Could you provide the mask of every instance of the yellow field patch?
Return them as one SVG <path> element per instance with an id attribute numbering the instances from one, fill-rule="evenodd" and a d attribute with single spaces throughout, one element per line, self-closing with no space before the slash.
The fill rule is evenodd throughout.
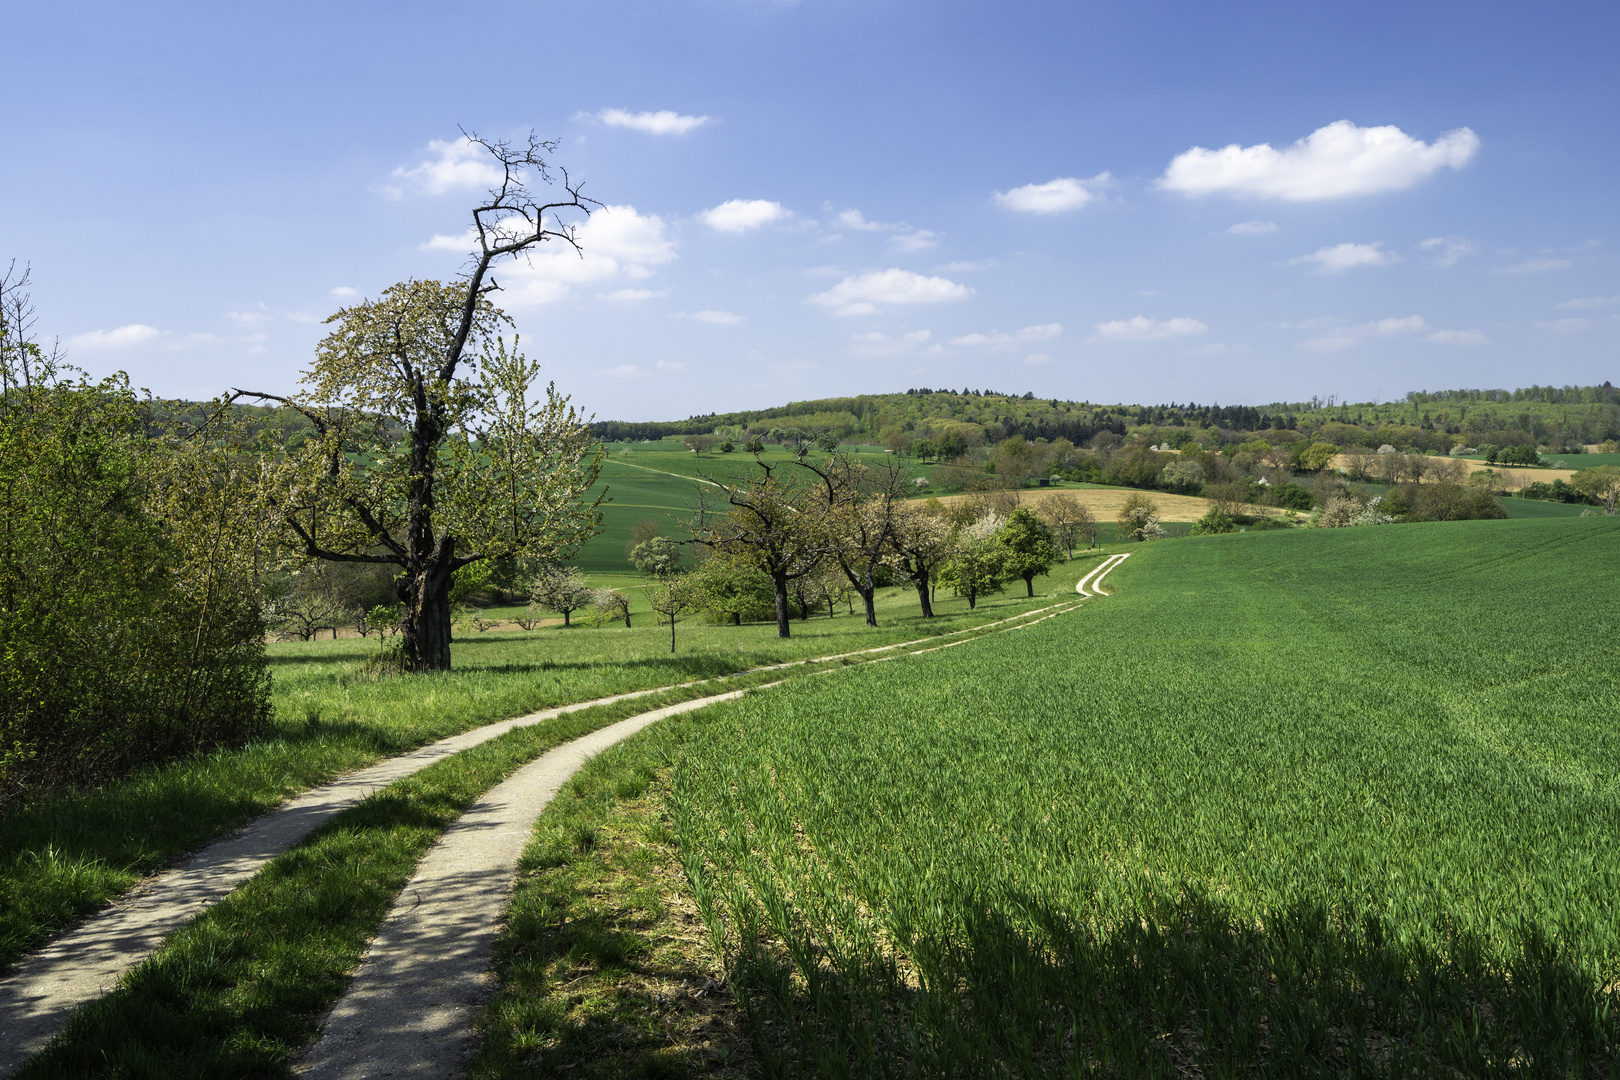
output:
<path id="1" fill-rule="evenodd" d="M 1135 492 L 1130 489 L 1091 489 L 1052 488 L 1046 489 L 1025 490 L 1018 492 L 1024 505 L 1038 505 L 1041 500 L 1060 493 L 1075 496 L 1088 507 L 1099 522 L 1111 522 L 1116 518 L 1127 497 Z M 1212 504 L 1208 499 L 1160 492 L 1145 492 L 1159 507 L 1158 520 L 1168 522 L 1190 522 L 1198 520 L 1209 510 Z M 940 496 L 940 502 L 950 505 L 972 497 L 967 495 Z M 1278 510 L 1266 508 L 1265 513 L 1278 514 Z M 1250 512 L 1256 512 L 1256 508 L 1250 508 Z"/>

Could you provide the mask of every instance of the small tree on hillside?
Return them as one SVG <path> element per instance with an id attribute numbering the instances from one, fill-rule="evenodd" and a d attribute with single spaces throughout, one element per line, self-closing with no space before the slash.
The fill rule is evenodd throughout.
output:
<path id="1" fill-rule="evenodd" d="M 779 638 L 790 637 L 789 585 L 814 571 L 830 551 L 825 529 L 827 505 L 824 487 L 790 483 L 772 466 L 756 459 L 758 472 L 738 480 L 722 481 L 706 478 L 720 488 L 729 510 L 723 513 L 707 504 L 708 488 L 699 488 L 699 506 L 692 539 L 717 553 L 754 564 L 772 580 Z"/>
<path id="2" fill-rule="evenodd" d="M 900 508 L 891 540 L 890 565 L 910 579 L 917 592 L 923 617 L 932 618 L 934 614 L 931 603 L 931 587 L 941 568 L 952 552 L 952 533 L 942 513 L 904 503 Z M 930 500 L 936 507 L 938 500 Z"/>
<path id="3" fill-rule="evenodd" d="M 831 556 L 863 602 L 867 626 L 876 626 L 875 601 L 875 573 L 893 551 L 895 534 L 908 480 L 905 470 L 892 463 L 871 468 L 850 457 L 830 460 L 825 469 L 810 468 L 820 476 L 826 487 L 828 533 Z"/>
<path id="4" fill-rule="evenodd" d="M 998 532 L 998 538 L 1005 551 L 1005 567 L 1009 577 L 1025 580 L 1028 597 L 1033 598 L 1033 577 L 1048 574 L 1057 554 L 1049 530 L 1030 507 L 1020 507 L 1011 514 Z"/>
<path id="5" fill-rule="evenodd" d="M 650 606 L 661 622 L 667 619 L 670 629 L 671 653 L 676 651 L 676 626 L 679 616 L 698 609 L 699 590 L 694 582 L 690 581 L 686 574 L 659 575 L 654 583 L 646 587 L 644 591 Z"/>
<path id="6" fill-rule="evenodd" d="M 768 618 L 773 610 L 774 596 L 772 580 L 751 559 L 718 552 L 701 562 L 690 576 L 698 604 L 714 619 L 739 625 L 745 620 Z"/>
<path id="7" fill-rule="evenodd" d="M 625 547 L 625 554 L 627 559 L 633 559 L 633 554 L 636 548 L 647 541 L 664 534 L 664 522 L 654 519 L 647 519 L 643 518 L 636 521 L 631 527 L 630 534 Z"/>
<path id="8" fill-rule="evenodd" d="M 1141 541 L 1156 538 L 1164 534 L 1158 523 L 1159 506 L 1144 492 L 1132 492 L 1126 498 L 1118 514 L 1117 522 L 1120 538 Z"/>
<path id="9" fill-rule="evenodd" d="M 1610 465 L 1604 465 L 1577 471 L 1571 477 L 1570 486 L 1595 500 L 1603 507 L 1606 514 L 1613 515 L 1620 501 L 1620 468 Z"/>
<path id="10" fill-rule="evenodd" d="M 1042 499 L 1038 505 L 1038 512 L 1043 520 L 1052 531 L 1054 540 L 1064 548 L 1067 557 L 1072 558 L 1074 548 L 1078 542 L 1095 536 L 1095 519 L 1089 507 L 1071 492 L 1057 492 Z"/>
<path id="11" fill-rule="evenodd" d="M 679 544 L 668 538 L 661 536 L 657 536 L 639 545 L 631 552 L 630 561 L 640 571 L 657 575 L 668 575 L 680 571 L 682 550 Z"/>
<path id="12" fill-rule="evenodd" d="M 528 591 L 531 602 L 540 608 L 557 612 L 563 616 L 565 628 L 570 626 L 570 613 L 582 609 L 593 603 L 595 592 L 588 584 L 583 574 L 576 567 L 548 564 L 538 571 L 530 581 Z"/>
<path id="13" fill-rule="evenodd" d="M 1007 554 L 998 536 L 1000 521 L 992 515 L 987 515 L 979 521 L 961 530 L 956 536 L 952 553 L 939 575 L 940 582 L 952 587 L 956 595 L 966 597 L 971 611 L 976 609 L 977 599 L 983 595 L 1000 592 L 1008 579 Z"/>

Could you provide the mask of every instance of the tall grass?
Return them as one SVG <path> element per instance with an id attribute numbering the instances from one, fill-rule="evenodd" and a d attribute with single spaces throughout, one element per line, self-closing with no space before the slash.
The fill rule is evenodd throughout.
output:
<path id="1" fill-rule="evenodd" d="M 1070 616 L 970 647 L 796 684 L 763 701 L 737 702 L 690 747 L 677 773 L 677 828 L 696 894 L 754 1020 L 762 1056 L 785 1073 L 900 1075 L 1318 1075 L 1606 1075 L 1620 1068 L 1620 858 L 1620 731 L 1614 607 L 1594 590 L 1620 555 L 1614 522 L 1478 522 L 1218 537 L 1145 547 L 1110 577 L 1115 596 Z"/>

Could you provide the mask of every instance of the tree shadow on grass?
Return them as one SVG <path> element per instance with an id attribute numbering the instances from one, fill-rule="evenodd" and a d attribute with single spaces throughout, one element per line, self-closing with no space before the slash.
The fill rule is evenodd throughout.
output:
<path id="1" fill-rule="evenodd" d="M 1523 928 L 1511 953 L 1496 960 L 1478 938 L 1453 934 L 1441 950 L 1398 938 L 1393 928 L 1370 915 L 1348 925 L 1315 906 L 1294 907 L 1261 923 L 1234 919 L 1229 910 L 1189 891 L 1180 900 L 1157 903 L 1103 934 L 1029 897 L 952 904 L 960 922 L 949 936 L 917 935 L 901 962 L 799 966 L 789 956 L 819 956 L 813 944 L 765 944 L 783 929 L 761 923 L 736 960 L 734 979 L 767 1074 L 996 1077 L 1145 1076 L 1613 1076 L 1620 1072 L 1620 1012 L 1608 991 L 1537 927 Z"/>

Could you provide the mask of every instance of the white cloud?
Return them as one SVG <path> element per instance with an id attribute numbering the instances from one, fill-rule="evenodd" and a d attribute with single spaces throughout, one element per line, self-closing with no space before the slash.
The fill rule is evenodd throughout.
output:
<path id="1" fill-rule="evenodd" d="M 1539 328 L 1559 333 L 1571 333 L 1588 328 L 1592 324 L 1590 319 L 1577 317 L 1548 321 L 1539 321 L 1534 324 Z"/>
<path id="2" fill-rule="evenodd" d="M 1261 235 L 1277 231 L 1279 227 L 1275 222 L 1263 220 L 1251 220 L 1237 223 L 1229 227 L 1225 232 L 1229 235 Z"/>
<path id="3" fill-rule="evenodd" d="M 1052 323 L 1026 327 L 1015 334 L 996 331 L 990 334 L 974 333 L 949 340 L 949 344 L 960 346 L 1010 346 L 1016 342 L 1035 342 L 1051 340 L 1060 336 L 1063 328 L 1060 323 Z"/>
<path id="4" fill-rule="evenodd" d="M 677 372 L 685 369 L 687 365 L 683 362 L 660 360 L 654 365 L 658 371 Z"/>
<path id="5" fill-rule="evenodd" d="M 1369 337 L 1390 336 L 1423 333 L 1430 330 L 1430 326 L 1421 315 L 1412 315 L 1403 317 L 1389 317 L 1352 327 L 1336 329 L 1325 335 L 1309 339 L 1300 343 L 1299 348 L 1319 352 L 1331 352 L 1350 347 Z M 1436 331 L 1428 338 L 1433 341 L 1463 343 L 1473 331 Z M 1300 328 L 1320 327 L 1330 320 L 1311 320 L 1295 325 Z"/>
<path id="6" fill-rule="evenodd" d="M 879 304 L 903 304 L 953 302 L 973 296 L 976 290 L 940 277 L 930 277 L 895 268 L 846 277 L 826 292 L 812 295 L 806 301 L 831 308 L 836 315 L 856 315 L 876 313 Z"/>
<path id="7" fill-rule="evenodd" d="M 890 231 L 903 227 L 898 224 L 871 221 L 865 218 L 858 209 L 849 209 L 839 213 L 836 219 L 840 225 L 848 228 L 865 231 Z"/>
<path id="8" fill-rule="evenodd" d="M 1585 309 L 1612 306 L 1620 303 L 1620 295 L 1611 297 L 1596 297 L 1584 298 L 1561 302 L 1554 306 L 1558 309 L 1564 310 L 1575 309 Z"/>
<path id="9" fill-rule="evenodd" d="M 670 317 L 685 319 L 716 325 L 731 325 L 742 322 L 744 317 L 729 312 L 717 310 L 701 310 L 689 314 L 685 311 L 673 313 Z"/>
<path id="10" fill-rule="evenodd" d="M 466 187 L 492 187 L 500 184 L 504 177 L 503 171 L 493 161 L 483 147 L 464 136 L 450 141 L 433 140 L 429 144 L 429 151 L 438 155 L 411 168 L 397 167 L 391 177 L 429 194 L 441 194 Z M 399 186 L 389 186 L 383 190 L 395 197 L 403 193 Z"/>
<path id="11" fill-rule="evenodd" d="M 1405 261 L 1399 254 L 1382 250 L 1382 241 L 1369 244 L 1344 243 L 1319 249 L 1315 252 L 1288 260 L 1288 265 L 1315 264 L 1317 273 L 1338 273 L 1358 267 L 1383 266 L 1393 265 Z"/>
<path id="12" fill-rule="evenodd" d="M 893 250 L 903 253 L 913 253 L 937 246 L 938 242 L 937 234 L 930 230 L 922 229 L 917 229 L 910 232 L 890 237 L 889 244 Z"/>
<path id="13" fill-rule="evenodd" d="M 1049 363 L 1053 357 L 1044 353 L 1032 353 L 1023 358 L 1024 364 L 1039 365 Z"/>
<path id="14" fill-rule="evenodd" d="M 634 378 L 646 374 L 645 369 L 635 365 L 624 364 L 611 368 L 597 370 L 597 374 L 617 379 L 623 379 Z"/>
<path id="15" fill-rule="evenodd" d="M 239 325 L 246 326 L 258 325 L 273 319 L 273 315 L 264 309 L 264 305 L 260 304 L 260 310 L 239 312 L 235 311 L 227 312 L 226 317 Z"/>
<path id="16" fill-rule="evenodd" d="M 925 345 L 931 337 L 931 331 L 924 329 L 892 337 L 884 333 L 876 331 L 851 335 L 852 351 L 862 355 L 877 356 L 894 356 L 912 352 Z"/>
<path id="17" fill-rule="evenodd" d="M 597 294 L 599 299 L 621 303 L 638 303 L 650 299 L 668 295 L 668 290 L 653 290 L 642 288 L 626 288 Z"/>
<path id="18" fill-rule="evenodd" d="M 1092 340 L 1135 341 L 1150 341 L 1206 333 L 1208 329 L 1207 325 L 1196 319 L 1180 317 L 1159 321 L 1142 316 L 1137 316 L 1130 319 L 1096 323 L 1096 333 Z"/>
<path id="19" fill-rule="evenodd" d="M 1429 238 L 1422 241 L 1419 246 L 1421 251 L 1433 253 L 1432 265 L 1439 267 L 1450 267 L 1455 265 L 1463 258 L 1474 253 L 1476 245 L 1463 237 L 1455 236 Z"/>
<path id="20" fill-rule="evenodd" d="M 773 201 L 733 199 L 698 214 L 698 219 L 719 232 L 740 233 L 784 219 L 790 215 L 781 204 Z"/>
<path id="21" fill-rule="evenodd" d="M 995 192 L 992 199 L 1003 207 L 1021 212 L 1044 214 L 1081 208 L 1100 197 L 1099 192 L 1111 182 L 1111 175 L 1106 171 L 1088 179 L 1062 177 L 1040 184 L 1029 184 L 1003 192 Z"/>
<path id="22" fill-rule="evenodd" d="M 620 127 L 655 135 L 682 135 L 712 121 L 708 115 L 700 116 L 682 115 L 670 110 L 633 113 L 623 109 L 609 108 L 592 115 L 595 119 L 610 127 Z"/>
<path id="23" fill-rule="evenodd" d="M 1345 119 L 1323 127 L 1279 151 L 1266 142 L 1245 148 L 1233 143 L 1217 151 L 1196 146 L 1175 157 L 1156 186 L 1193 196 L 1221 193 L 1301 202 L 1406 189 L 1445 168 L 1461 168 L 1475 155 L 1480 141 L 1466 126 L 1445 134 L 1429 145 L 1392 126 L 1362 128 Z"/>
<path id="24" fill-rule="evenodd" d="M 1573 261 L 1568 259 L 1545 257 L 1537 257 L 1510 266 L 1496 268 L 1491 271 L 1497 274 L 1514 275 L 1539 273 L 1568 268 L 1573 265 Z"/>
<path id="25" fill-rule="evenodd" d="M 130 324 L 107 331 L 92 331 L 71 337 L 66 341 L 67 348 L 87 351 L 104 351 L 117 350 L 136 346 L 161 336 L 165 333 L 145 324 Z"/>
<path id="26" fill-rule="evenodd" d="M 360 295 L 360 290 L 347 286 L 339 286 L 330 289 L 330 295 L 337 298 L 344 299 L 356 297 Z"/>
<path id="27" fill-rule="evenodd" d="M 991 268 L 999 265 L 999 261 L 994 259 L 977 261 L 960 261 L 948 263 L 933 269 L 937 271 L 952 272 L 968 272 Z"/>
<path id="28" fill-rule="evenodd" d="M 1386 335 L 1421 332 L 1429 328 L 1423 316 L 1413 315 L 1406 317 L 1392 317 L 1365 324 L 1359 328 L 1360 332 L 1369 335 Z"/>
<path id="29" fill-rule="evenodd" d="M 675 245 L 665 234 L 665 222 L 656 215 L 642 215 L 632 206 L 607 205 L 597 210 L 576 229 L 580 252 L 562 241 L 552 241 L 496 265 L 491 274 L 503 286 L 502 307 L 530 306 L 557 301 L 569 294 L 571 285 L 620 279 L 639 280 L 652 276 L 658 266 L 676 259 Z M 471 231 L 458 237 L 436 235 L 422 247 L 468 253 L 476 247 L 477 239 Z"/>
<path id="30" fill-rule="evenodd" d="M 1473 345 L 1486 343 L 1487 338 L 1483 333 L 1477 330 L 1440 330 L 1427 335 L 1427 340 L 1441 344 Z"/>
<path id="31" fill-rule="evenodd" d="M 867 220 L 857 208 L 840 212 L 835 219 L 841 226 L 859 231 L 890 232 L 898 234 L 890 237 L 889 242 L 894 250 L 904 253 L 912 253 L 936 246 L 938 242 L 938 234 L 930 230 L 915 228 L 904 222 L 892 223 Z"/>

